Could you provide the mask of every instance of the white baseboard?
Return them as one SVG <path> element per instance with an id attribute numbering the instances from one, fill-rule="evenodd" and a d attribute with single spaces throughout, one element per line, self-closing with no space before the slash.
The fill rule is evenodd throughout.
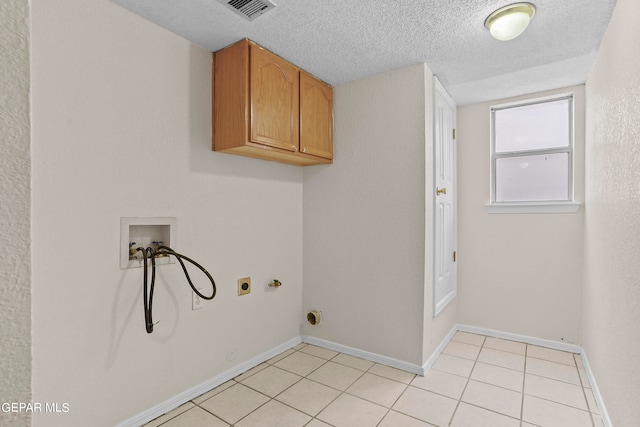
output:
<path id="1" fill-rule="evenodd" d="M 308 336 L 302 336 L 302 342 L 349 355 L 385 365 L 419 375 L 424 375 L 423 367 L 411 363 L 369 352 L 317 338 Z"/>
<path id="2" fill-rule="evenodd" d="M 490 329 L 482 328 L 466 325 L 458 324 L 457 327 L 459 331 L 472 333 L 489 336 L 497 338 L 505 339 L 548 348 L 575 353 L 582 354 L 583 350 L 580 346 L 573 344 L 532 337 L 523 335 L 499 331 Z"/>
<path id="3" fill-rule="evenodd" d="M 232 379 L 252 368 L 291 348 L 302 342 L 301 337 L 296 337 L 269 350 L 214 377 L 192 388 L 181 393 L 174 397 L 151 408 L 117 425 L 116 427 L 136 427 L 146 423 L 178 407 L 183 404 Z"/>
<path id="4" fill-rule="evenodd" d="M 423 372 L 421 375 L 425 375 L 433 365 L 444 349 L 449 343 L 455 334 L 458 330 L 458 325 L 454 325 L 450 332 L 445 337 L 436 349 L 427 360 L 422 367 Z"/>
<path id="5" fill-rule="evenodd" d="M 583 351 L 581 354 L 582 361 L 596 401 L 604 427 L 612 427 L 612 423 L 605 406 L 604 401 L 598 387 L 594 376 L 587 358 L 587 354 Z"/>

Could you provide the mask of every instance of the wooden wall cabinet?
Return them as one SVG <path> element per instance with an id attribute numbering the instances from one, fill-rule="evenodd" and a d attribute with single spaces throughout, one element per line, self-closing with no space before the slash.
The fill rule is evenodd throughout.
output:
<path id="1" fill-rule="evenodd" d="M 213 54 L 213 150 L 303 166 L 331 163 L 333 156 L 333 93 L 331 87 L 269 51 L 250 41 L 245 39 Z"/>

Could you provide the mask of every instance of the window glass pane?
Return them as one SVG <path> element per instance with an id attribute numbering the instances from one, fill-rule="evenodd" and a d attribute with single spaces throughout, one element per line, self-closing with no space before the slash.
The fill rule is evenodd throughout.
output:
<path id="1" fill-rule="evenodd" d="M 500 202 L 545 201 L 569 201 L 569 186 L 568 179 L 569 157 L 568 153 L 558 153 L 556 154 L 547 154 L 502 158 L 496 159 L 495 177 L 496 181 L 495 201 Z"/>
<path id="2" fill-rule="evenodd" d="M 497 110 L 494 112 L 495 152 L 500 153 L 560 147 L 568 147 L 570 140 L 570 112 L 569 108 L 570 100 L 563 99 L 554 101 Z"/>

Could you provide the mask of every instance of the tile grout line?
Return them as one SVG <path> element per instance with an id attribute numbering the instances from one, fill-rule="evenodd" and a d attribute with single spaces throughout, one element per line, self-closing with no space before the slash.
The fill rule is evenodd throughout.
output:
<path id="1" fill-rule="evenodd" d="M 575 360 L 576 353 L 560 350 L 556 350 L 568 353 L 570 353 L 574 361 L 574 366 L 578 372 L 578 376 L 580 383 L 579 385 L 574 383 L 569 382 L 547 376 L 539 375 L 525 372 L 525 380 L 527 375 L 534 377 L 542 378 L 548 380 L 572 386 L 579 387 L 582 391 L 583 397 L 584 397 L 587 410 L 578 407 L 567 403 L 557 401 L 547 397 L 543 397 L 531 394 L 526 394 L 536 398 L 542 400 L 566 407 L 589 413 L 593 425 L 596 427 L 586 394 L 584 384 L 579 373 L 579 368 Z M 526 356 L 536 359 L 559 364 L 565 366 L 572 366 L 567 364 L 553 361 L 553 360 L 537 358 L 532 356 Z M 523 399 L 525 394 L 523 388 Z M 527 350 L 528 348 L 530 344 L 527 344 Z M 525 360 L 525 367 L 526 365 L 526 358 Z"/>
<path id="2" fill-rule="evenodd" d="M 354 369 L 362 373 L 344 390 L 337 389 L 334 387 L 326 385 L 305 377 L 307 380 L 323 385 L 339 392 L 340 393 L 311 419 L 316 419 L 325 423 L 327 423 L 315 417 L 329 406 L 342 395 L 346 395 L 361 399 L 366 402 L 379 406 L 387 410 L 376 426 L 383 422 L 386 416 L 391 412 L 393 407 L 401 397 L 409 388 L 416 375 L 414 374 L 411 380 L 407 383 L 378 374 L 370 371 L 380 363 L 373 362 L 366 370 L 362 370 L 339 362 L 332 362 L 334 363 L 349 368 Z M 365 375 L 367 374 L 403 385 L 404 389 L 389 407 L 387 407 L 381 404 L 348 392 L 349 388 Z M 344 353 L 339 352 L 326 362 L 332 361 L 339 355 Z"/>
<path id="3" fill-rule="evenodd" d="M 391 411 L 393 407 L 401 397 L 408 389 L 411 383 L 415 377 L 415 374 L 409 383 L 404 383 L 369 371 L 375 367 L 379 363 L 372 362 L 373 364 L 366 370 L 348 387 L 343 391 L 341 393 L 336 399 L 341 395 L 344 394 L 358 398 L 370 403 L 380 406 L 386 409 L 385 413 L 376 426 L 379 426 L 383 422 L 385 418 Z M 374 376 L 388 380 L 396 382 L 405 386 L 403 390 L 399 395 L 389 407 L 384 406 L 380 404 L 350 393 L 347 390 L 361 378 L 367 373 Z M 342 366 L 350 367 L 346 365 L 342 365 Z"/>
<path id="4" fill-rule="evenodd" d="M 210 411 L 205 408 L 200 406 L 196 404 L 195 408 L 196 406 L 209 414 L 215 418 L 227 424 L 229 424 L 229 423 Z M 164 423 L 157 427 L 160 427 L 166 423 Z M 229 425 L 232 426 L 232 424 Z M 191 409 L 193 409 L 192 407 Z M 240 421 L 239 419 L 238 421 Z"/>
<path id="5" fill-rule="evenodd" d="M 595 423 L 594 414 L 593 414 L 591 406 L 587 397 L 585 388 L 583 380 L 581 375 L 580 374 L 580 369 L 577 362 L 576 358 L 576 354 L 573 354 L 573 358 L 576 369 L 580 383 L 583 394 L 587 406 L 591 421 L 593 427 L 596 427 Z"/>
<path id="6" fill-rule="evenodd" d="M 360 374 L 345 390 L 341 390 L 326 384 L 308 378 L 308 376 L 315 372 L 328 363 L 333 361 L 336 357 L 342 353 L 338 352 L 329 359 L 325 359 L 316 355 L 302 351 L 300 351 L 308 345 L 296 350 L 285 357 L 287 357 L 297 352 L 299 352 L 311 356 L 320 358 L 325 360 L 325 362 L 317 368 L 308 373 L 306 376 L 303 376 L 295 383 L 288 387 L 277 395 L 273 397 L 268 396 L 271 400 L 275 400 L 282 404 L 306 415 L 311 417 L 309 423 L 315 419 L 324 423 L 329 424 L 317 418 L 319 414 L 344 394 L 358 398 L 370 403 L 375 404 L 388 410 L 380 421 L 381 422 L 391 409 L 379 404 L 347 392 L 347 389 L 350 387 L 367 373 L 371 375 L 400 383 L 405 385 L 405 391 L 409 384 L 405 384 L 399 381 L 397 381 L 369 372 L 377 363 L 373 363 L 370 367 L 365 370 L 363 370 L 337 362 L 332 362 L 335 364 L 356 370 L 360 372 Z M 302 411 L 299 409 L 278 400 L 276 398 L 290 388 L 301 381 L 304 379 L 337 391 L 338 393 L 335 398 L 330 401 L 315 415 L 311 415 Z M 270 365 L 287 372 L 291 371 L 278 367 L 274 365 Z M 259 371 L 251 375 L 252 376 L 261 371 Z M 252 413 L 259 408 L 256 408 Z"/>
<path id="7" fill-rule="evenodd" d="M 270 402 L 275 400 L 275 401 L 301 413 L 311 417 L 311 421 L 316 418 L 298 409 L 277 400 L 275 398 L 307 377 L 276 366 L 274 365 L 281 360 L 298 352 L 311 356 L 320 358 L 324 360 L 324 363 L 309 373 L 309 375 L 331 360 L 322 358 L 300 351 L 306 345 L 295 350 L 286 356 L 276 361 L 272 364 L 267 361 L 262 362 L 268 366 L 253 373 L 245 378 L 242 379 L 242 381 L 246 380 L 263 371 L 269 367 L 272 367 L 301 377 L 296 382 L 287 387 L 275 396 L 272 397 L 241 382 L 235 379 L 245 374 L 243 373 L 232 379 L 236 383 L 233 385 L 241 385 L 250 389 L 267 397 L 269 399 L 251 411 L 238 420 L 232 425 L 236 424 L 244 419 Z M 207 409 L 192 401 L 197 407 L 199 407 L 218 419 L 219 419 L 226 423 L 226 421 L 222 419 L 215 414 L 207 410 Z M 230 387 L 222 391 L 221 393 L 230 388 Z M 335 354 L 332 358 L 336 356 Z"/>
<path id="8" fill-rule="evenodd" d="M 362 373 L 344 390 L 337 389 L 333 387 L 326 385 L 305 377 L 309 381 L 314 382 L 330 388 L 339 392 L 339 394 L 326 405 L 314 416 L 312 418 L 307 425 L 315 419 L 329 425 L 327 422 L 317 418 L 317 416 L 339 398 L 343 395 L 348 395 L 382 407 L 386 409 L 386 412 L 376 425 L 381 423 L 391 410 L 393 406 L 408 388 L 410 383 L 407 384 L 370 372 L 378 363 L 372 362 L 371 366 L 364 370 L 359 369 L 339 362 L 332 362 L 334 363 L 349 368 L 354 369 Z M 396 382 L 400 384 L 404 384 L 405 388 L 399 396 L 388 408 L 380 404 L 350 393 L 347 390 L 367 373 L 374 376 Z M 326 362 L 332 361 L 339 355 L 344 353 L 339 352 Z"/>
<path id="9" fill-rule="evenodd" d="M 174 419 L 182 415 L 198 406 L 199 405 L 194 404 L 194 406 L 185 410 L 166 420 L 162 422 L 157 426 L 160 427 L 165 424 Z M 156 419 L 161 417 L 168 414 L 162 414 L 162 415 L 156 418 Z M 155 419 L 150 421 L 151 422 L 155 421 Z"/>
<path id="10" fill-rule="evenodd" d="M 400 399 L 409 388 L 409 387 L 414 378 L 415 380 L 415 374 L 414 376 L 410 382 L 406 384 L 399 382 L 400 383 L 405 385 L 404 389 L 403 390 L 389 407 L 388 407 L 386 412 L 379 422 L 376 425 L 376 427 L 380 425 L 391 411 L 393 407 Z M 391 380 L 392 379 L 386 378 L 387 379 Z M 370 375 L 374 375 L 376 374 L 372 374 Z M 374 364 L 372 367 L 375 366 Z M 380 377 L 383 378 L 385 377 Z M 374 403 L 376 402 L 371 402 Z"/>
<path id="11" fill-rule="evenodd" d="M 318 414 L 319 414 L 341 396 L 342 392 L 339 390 L 340 392 L 335 398 L 330 401 L 321 409 L 314 415 L 311 415 L 302 411 L 299 409 L 278 400 L 276 398 L 292 387 L 300 382 L 304 379 L 336 390 L 338 390 L 334 388 L 308 378 L 308 376 L 319 369 L 324 366 L 330 361 L 339 355 L 340 353 L 333 356 L 329 359 L 325 359 L 318 356 L 300 351 L 310 344 L 305 344 L 305 346 L 301 347 L 292 353 L 284 357 L 283 359 L 289 356 L 298 352 L 311 356 L 320 358 L 325 360 L 325 362 L 310 372 L 306 375 L 301 377 L 298 381 L 285 389 L 272 398 L 271 399 L 276 401 L 288 407 L 306 415 L 312 418 L 304 425 L 307 425 L 314 420 L 322 421 L 316 418 Z M 286 371 L 287 372 L 291 372 L 282 368 L 278 368 Z"/>
<path id="12" fill-rule="evenodd" d="M 518 418 L 481 406 L 467 402 L 462 402 L 462 396 L 468 385 L 472 379 L 471 378 L 476 367 L 477 363 L 485 363 L 489 365 L 517 372 L 523 372 L 523 383 L 524 381 L 524 370 L 522 371 L 486 362 L 479 362 L 479 356 L 483 349 L 493 350 L 511 354 L 522 355 L 519 353 L 486 346 L 489 336 L 477 334 L 484 337 L 483 343 L 481 346 L 471 371 L 467 378 L 467 381 L 460 397 L 449 424 L 450 425 L 456 412 L 461 402 L 471 406 L 493 413 L 510 418 L 516 421 L 519 421 L 522 425 L 522 418 Z M 479 380 L 473 380 L 475 381 L 498 388 L 515 392 L 515 390 L 498 385 L 484 382 Z M 525 362 L 526 360 L 526 346 L 525 348 Z M 521 416 L 522 414 L 522 402 L 521 404 Z M 522 392 L 519 393 L 523 396 Z M 475 345 L 474 343 L 469 345 Z M 453 357 L 459 357 L 458 355 Z M 471 360 L 470 358 L 465 360 Z"/>
<path id="13" fill-rule="evenodd" d="M 451 425 L 456 414 L 462 401 L 462 398 L 469 384 L 470 380 L 479 358 L 480 354 L 485 347 L 487 338 L 488 337 L 484 336 L 482 343 L 474 361 L 472 368 L 467 377 L 466 382 L 461 394 L 457 401 L 456 405 L 449 421 L 448 425 Z"/>
<path id="14" fill-rule="evenodd" d="M 521 399 L 520 422 L 520 426 L 522 426 L 524 422 L 524 409 L 525 385 L 527 370 L 527 361 L 529 346 L 530 345 L 526 344 L 525 345 L 524 363 L 523 372 L 521 394 Z"/>

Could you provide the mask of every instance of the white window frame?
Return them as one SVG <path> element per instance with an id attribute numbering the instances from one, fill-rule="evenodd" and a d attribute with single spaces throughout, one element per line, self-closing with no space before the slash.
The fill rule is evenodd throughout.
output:
<path id="1" fill-rule="evenodd" d="M 492 106 L 490 112 L 490 202 L 486 207 L 487 213 L 574 213 L 579 210 L 580 204 L 574 202 L 574 150 L 575 100 L 574 93 L 565 93 L 535 98 Z M 501 110 L 556 101 L 569 99 L 570 116 L 569 133 L 569 143 L 568 147 L 541 149 L 513 152 L 495 153 L 495 112 Z M 540 201 L 496 202 L 496 159 L 545 154 L 555 154 L 557 153 L 568 153 L 569 158 L 568 173 L 568 189 L 569 201 Z"/>

